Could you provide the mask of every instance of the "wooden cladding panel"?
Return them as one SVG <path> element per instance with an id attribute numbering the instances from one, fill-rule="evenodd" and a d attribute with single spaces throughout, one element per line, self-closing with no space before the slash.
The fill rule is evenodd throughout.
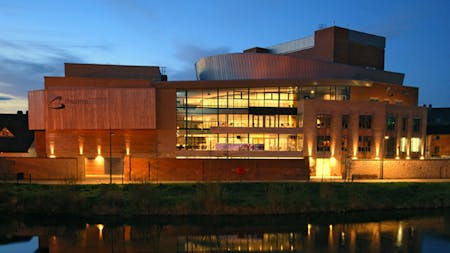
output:
<path id="1" fill-rule="evenodd" d="M 45 81 L 44 83 L 44 87 L 46 90 L 53 89 L 68 89 L 72 88 L 76 89 L 85 88 L 138 88 L 147 88 L 151 85 L 149 80 L 126 80 L 122 79 L 100 78 L 69 77 L 44 77 Z"/>
<path id="2" fill-rule="evenodd" d="M 118 89 L 110 90 L 109 95 L 112 100 L 110 112 L 111 128 L 116 129 L 152 129 L 156 128 L 156 106 L 155 89 L 151 88 L 146 89 Z"/>
<path id="3" fill-rule="evenodd" d="M 122 157 L 128 154 L 135 156 L 142 156 L 147 157 L 162 156 L 154 154 L 161 144 L 158 143 L 158 136 L 162 135 L 156 130 L 69 130 L 68 130 L 59 130 L 55 131 L 46 131 L 46 145 L 47 155 L 51 155 L 53 150 L 53 154 L 57 157 L 71 157 L 81 155 L 91 158 L 95 158 L 100 153 L 103 157 L 108 157 L 112 154 L 113 157 Z M 175 140 L 175 132 L 170 136 L 164 132 L 165 139 Z M 176 150 L 174 141 L 168 142 L 172 151 Z M 169 153 L 168 147 L 160 152 Z"/>
<path id="4" fill-rule="evenodd" d="M 155 88 L 109 89 L 85 88 L 85 89 L 47 90 L 47 116 L 46 129 L 156 129 L 156 115 Z"/>
<path id="5" fill-rule="evenodd" d="M 45 129 L 45 114 L 46 104 L 45 93 L 42 89 L 37 91 L 30 91 L 28 94 L 28 113 L 29 129 L 32 130 L 41 130 Z"/>

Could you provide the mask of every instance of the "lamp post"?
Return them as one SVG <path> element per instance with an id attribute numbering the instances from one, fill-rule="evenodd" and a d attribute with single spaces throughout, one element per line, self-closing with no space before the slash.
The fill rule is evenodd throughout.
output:
<path id="1" fill-rule="evenodd" d="M 381 158 L 380 175 L 380 179 L 383 179 L 384 161 L 385 151 L 385 141 L 389 139 L 389 136 L 384 136 L 382 140 L 381 153 Z"/>
<path id="2" fill-rule="evenodd" d="M 110 180 L 110 184 L 112 184 L 112 131 L 110 127 L 109 132 L 109 153 L 110 151 L 109 157 L 110 161 L 109 162 L 109 168 Z"/>

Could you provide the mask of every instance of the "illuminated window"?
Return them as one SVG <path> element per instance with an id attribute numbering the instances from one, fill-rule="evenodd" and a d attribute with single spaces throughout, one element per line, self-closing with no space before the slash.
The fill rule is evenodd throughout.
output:
<path id="1" fill-rule="evenodd" d="M 420 152 L 421 140 L 421 138 L 420 138 L 415 137 L 411 138 L 411 152 Z"/>
<path id="2" fill-rule="evenodd" d="M 402 153 L 406 152 L 407 146 L 407 139 L 406 137 L 402 137 L 400 140 L 400 152 L 404 152 Z"/>
<path id="3" fill-rule="evenodd" d="M 331 126 L 331 115 L 327 114 L 320 114 L 318 115 L 317 116 L 317 128 L 330 128 Z"/>
<path id="4" fill-rule="evenodd" d="M 320 152 L 326 152 L 330 151 L 330 140 L 331 140 L 330 136 L 317 136 L 317 151 Z"/>

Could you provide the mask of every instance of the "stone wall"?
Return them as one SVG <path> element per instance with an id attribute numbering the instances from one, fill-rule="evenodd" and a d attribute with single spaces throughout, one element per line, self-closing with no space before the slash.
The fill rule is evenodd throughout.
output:
<path id="1" fill-rule="evenodd" d="M 350 174 L 350 178 L 380 178 L 380 174 L 381 172 L 384 179 L 433 179 L 450 178 L 450 159 L 440 159 L 418 160 L 407 160 L 386 159 L 382 160 L 353 160 L 351 165 Z"/>

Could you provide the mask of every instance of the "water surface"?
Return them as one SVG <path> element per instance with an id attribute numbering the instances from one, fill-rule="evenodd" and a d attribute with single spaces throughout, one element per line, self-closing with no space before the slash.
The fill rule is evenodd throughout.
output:
<path id="1" fill-rule="evenodd" d="M 0 252 L 49 252 L 56 253 L 85 252 L 89 253 L 116 252 L 259 252 L 388 252 L 450 252 L 450 210 L 441 211 L 411 212 L 386 212 L 354 213 L 342 215 L 289 216 L 215 217 L 147 217 L 131 219 L 103 218 L 80 219 L 71 217 L 28 217 L 14 218 L 2 217 L 0 225 Z"/>

